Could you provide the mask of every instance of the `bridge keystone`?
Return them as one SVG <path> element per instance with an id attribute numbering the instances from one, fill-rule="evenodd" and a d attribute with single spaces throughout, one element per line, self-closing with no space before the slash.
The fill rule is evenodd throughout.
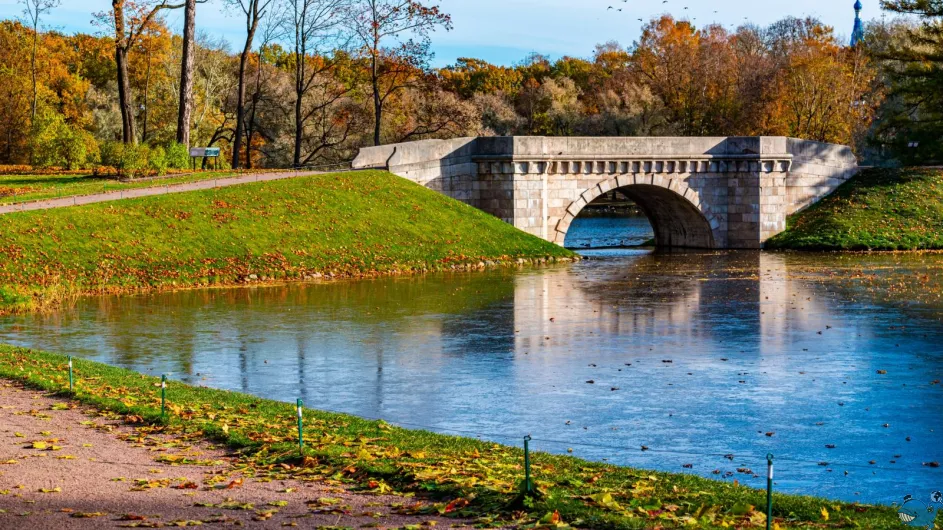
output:
<path id="1" fill-rule="evenodd" d="M 651 221 L 658 246 L 676 247 L 754 249 L 785 229 L 786 217 L 816 202 L 858 172 L 857 160 L 849 147 L 784 137 L 672 137 L 604 138 L 578 137 L 484 137 L 421 141 L 360 149 L 353 168 L 384 168 L 397 175 L 470 204 L 545 240 L 563 244 L 573 220 L 594 198 L 616 189 L 637 203 Z"/>

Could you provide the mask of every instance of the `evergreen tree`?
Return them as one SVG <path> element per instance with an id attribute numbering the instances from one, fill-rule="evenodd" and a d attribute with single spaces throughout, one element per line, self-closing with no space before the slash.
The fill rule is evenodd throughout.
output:
<path id="1" fill-rule="evenodd" d="M 927 163 L 943 160 L 943 0 L 886 0 L 881 3 L 885 9 L 897 13 L 918 17 L 921 24 L 908 32 L 900 45 L 893 45 L 878 53 L 878 57 L 883 60 L 887 77 L 890 82 L 889 95 L 897 104 L 896 112 L 883 116 L 879 128 L 879 137 L 883 139 L 889 154 L 906 164 Z"/>

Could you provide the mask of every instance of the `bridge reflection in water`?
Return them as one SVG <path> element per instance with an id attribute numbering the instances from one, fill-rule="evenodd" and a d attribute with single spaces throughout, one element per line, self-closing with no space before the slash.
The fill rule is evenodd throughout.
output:
<path id="1" fill-rule="evenodd" d="M 72 311 L 50 316 L 20 316 L 0 320 L 0 340 L 83 356 L 153 374 L 172 372 L 174 378 L 289 401 L 302 397 L 310 406 L 437 428 L 510 436 L 499 441 L 514 443 L 525 434 L 566 444 L 536 443 L 538 449 L 563 452 L 570 446 L 578 456 L 646 467 L 693 472 L 716 478 L 729 471 L 743 483 L 761 486 L 762 481 L 735 471 L 743 466 L 758 470 L 767 451 L 806 462 L 781 462 L 778 489 L 889 503 L 905 492 L 939 483 L 938 473 L 920 463 L 940 460 L 943 394 L 931 381 L 943 379 L 943 329 L 935 315 L 873 300 L 874 295 L 849 280 L 855 268 L 936 267 L 941 257 L 925 256 L 906 266 L 889 257 L 796 256 L 753 252 L 678 252 L 622 251 L 572 265 L 542 269 L 265 288 L 194 291 L 160 295 L 85 299 Z M 736 454 L 733 461 L 703 454 Z M 823 265 L 839 272 L 833 276 L 822 275 Z M 655 453 L 656 448 L 692 454 Z"/>

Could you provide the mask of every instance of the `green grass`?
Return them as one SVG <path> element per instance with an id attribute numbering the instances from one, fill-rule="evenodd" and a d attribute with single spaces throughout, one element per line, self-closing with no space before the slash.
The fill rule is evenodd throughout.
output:
<path id="1" fill-rule="evenodd" d="M 572 258 L 571 252 L 523 232 L 479 210 L 380 170 L 320 175 L 207 190 L 0 216 L 0 312 L 54 308 L 75 295 L 234 284 L 258 281 L 298 280 L 322 274 L 334 277 L 358 277 L 417 272 L 475 266 L 484 261 L 512 263 L 518 260 Z"/>
<path id="2" fill-rule="evenodd" d="M 0 345 L 0 377 L 15 380 L 116 413 L 137 424 L 142 434 L 159 431 L 184 438 L 203 437 L 230 445 L 241 456 L 236 464 L 259 480 L 290 478 L 313 479 L 328 477 L 348 483 L 356 490 L 378 493 L 391 491 L 425 496 L 436 502 L 432 509 L 464 517 L 476 517 L 484 525 L 517 524 L 524 528 L 550 528 L 567 524 L 588 528 L 615 529 L 667 528 L 762 528 L 766 521 L 761 507 L 765 507 L 765 491 L 683 474 L 660 473 L 585 461 L 574 457 L 534 453 L 532 471 L 541 497 L 522 500 L 519 490 L 523 477 L 523 454 L 521 449 L 477 440 L 392 427 L 386 423 L 306 409 L 304 459 L 298 455 L 295 407 L 246 395 L 170 382 L 168 389 L 168 417 L 161 419 L 158 378 L 85 360 L 75 360 L 76 394 L 68 394 L 66 359 L 60 355 Z M 774 494 L 774 516 L 780 528 L 849 528 L 894 529 L 901 527 L 892 508 L 845 504 L 809 497 Z M 558 511 L 561 522 L 553 524 L 548 515 Z"/>
<path id="3" fill-rule="evenodd" d="M 110 177 L 99 177 L 89 174 L 84 175 L 68 174 L 4 175 L 0 175 L 0 205 L 20 203 L 30 201 L 63 197 L 87 195 L 115 191 L 167 185 L 229 177 L 237 175 L 232 171 L 210 171 L 182 175 L 140 179 L 123 182 Z"/>
<path id="4" fill-rule="evenodd" d="M 788 218 L 788 230 L 767 241 L 766 248 L 808 250 L 918 250 L 943 249 L 943 171 L 936 169 L 870 169 L 864 171 L 838 188 L 835 192 L 809 208 Z"/>

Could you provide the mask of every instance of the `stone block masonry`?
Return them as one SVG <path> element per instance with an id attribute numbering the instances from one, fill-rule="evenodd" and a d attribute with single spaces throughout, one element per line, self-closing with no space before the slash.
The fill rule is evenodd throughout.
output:
<path id="1" fill-rule="evenodd" d="M 636 202 L 652 223 L 657 245 L 671 247 L 754 249 L 785 229 L 786 217 L 822 198 L 857 172 L 857 161 L 849 147 L 782 137 L 650 137 L 628 138 L 551 137 L 482 137 L 445 140 L 429 140 L 361 149 L 353 168 L 379 167 L 485 211 L 525 231 L 562 245 L 574 218 L 588 204 L 607 191 L 617 189 Z"/>

